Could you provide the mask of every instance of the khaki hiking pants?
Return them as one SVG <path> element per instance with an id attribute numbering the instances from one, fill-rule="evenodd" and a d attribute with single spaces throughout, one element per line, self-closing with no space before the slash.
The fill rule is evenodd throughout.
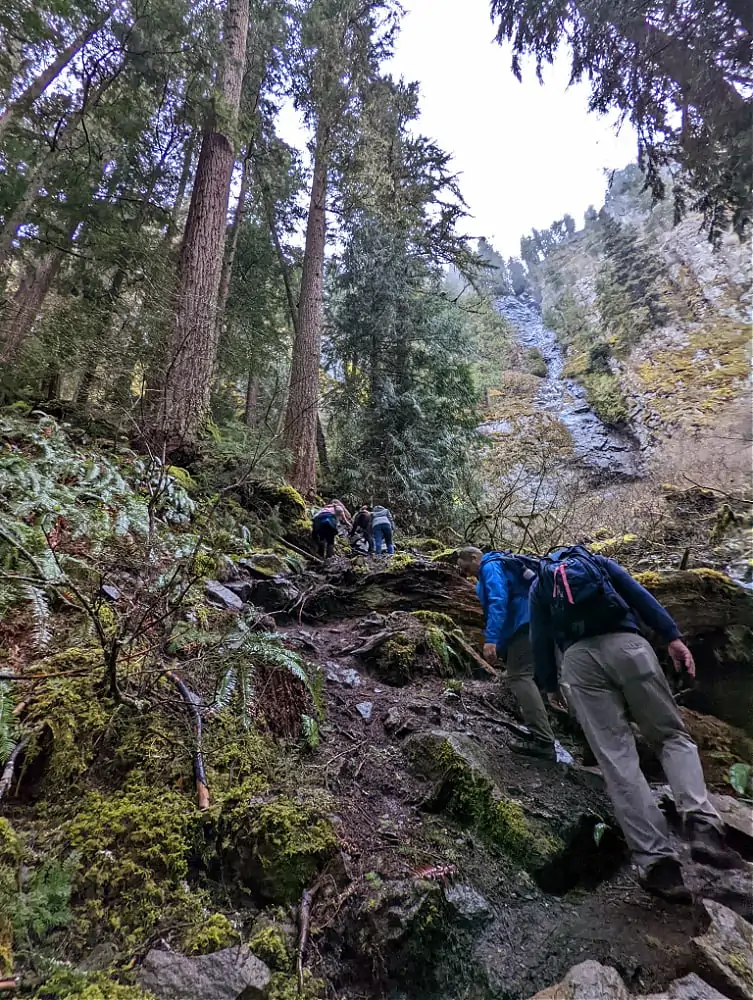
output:
<path id="1" fill-rule="evenodd" d="M 697 748 L 687 732 L 655 653 L 648 641 L 637 634 L 622 632 L 582 639 L 565 652 L 563 666 L 563 688 L 601 768 L 617 818 L 637 864 L 646 868 L 664 857 L 676 857 L 669 842 L 666 820 L 657 805 L 640 767 L 636 745 L 626 714 L 627 709 L 643 735 L 656 750 L 669 783 L 679 812 L 683 818 L 699 818 L 721 830 L 722 822 L 709 800 Z"/>
<path id="2" fill-rule="evenodd" d="M 555 739 L 549 720 L 542 696 L 534 679 L 534 664 L 531 644 L 527 630 L 515 636 L 509 644 L 506 657 L 507 679 L 511 689 L 519 704 L 524 721 L 534 739 L 552 744 Z"/>

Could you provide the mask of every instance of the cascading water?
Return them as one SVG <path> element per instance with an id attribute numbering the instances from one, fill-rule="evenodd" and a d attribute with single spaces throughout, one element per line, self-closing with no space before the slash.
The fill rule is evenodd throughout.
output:
<path id="1" fill-rule="evenodd" d="M 554 331 L 544 325 L 538 305 L 530 298 L 511 295 L 499 298 L 495 303 L 495 309 L 510 323 L 520 344 L 527 348 L 538 348 L 547 363 L 547 375 L 542 379 L 536 402 L 542 410 L 554 413 L 571 433 L 575 457 L 579 463 L 602 474 L 619 478 L 633 478 L 641 475 L 642 465 L 639 446 L 632 436 L 605 424 L 594 412 L 588 403 L 584 389 L 576 382 L 564 376 L 564 356 Z M 504 422 L 491 421 L 481 426 L 482 432 L 491 433 L 506 430 Z"/>

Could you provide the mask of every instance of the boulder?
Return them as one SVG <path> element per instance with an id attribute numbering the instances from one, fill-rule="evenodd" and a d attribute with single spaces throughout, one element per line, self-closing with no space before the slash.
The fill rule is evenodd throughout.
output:
<path id="1" fill-rule="evenodd" d="M 154 994 L 157 1000 L 225 1000 L 263 1000 L 267 995 L 271 977 L 270 969 L 243 944 L 197 957 L 189 957 L 173 952 L 154 949 L 149 951 L 138 974 L 139 986 Z"/>
<path id="2" fill-rule="evenodd" d="M 704 934 L 693 939 L 693 943 L 701 970 L 706 978 L 719 987 L 730 1000 L 753 1000 L 753 926 L 735 912 L 715 901 L 704 899 L 702 904 L 709 921 L 709 926 Z"/>
<path id="3" fill-rule="evenodd" d="M 458 922 L 470 926 L 479 926 L 493 919 L 493 913 L 490 905 L 486 899 L 471 886 L 463 884 L 456 884 L 446 887 L 445 892 L 445 897 L 449 910 Z"/>
<path id="4" fill-rule="evenodd" d="M 725 794 L 710 794 L 710 800 L 719 813 L 726 826 L 737 834 L 747 838 L 750 842 L 749 846 L 753 849 L 753 810 L 750 805 Z"/>
<path id="5" fill-rule="evenodd" d="M 424 808 L 445 813 L 461 825 L 472 828 L 519 867 L 530 872 L 543 890 L 560 894 L 579 884 L 596 885 L 625 861 L 625 845 L 614 829 L 609 801 L 601 788 L 593 784 L 589 775 L 572 769 L 560 771 L 548 763 L 538 772 L 530 762 L 514 755 L 503 741 L 481 740 L 467 733 L 428 730 L 411 735 L 403 746 L 412 772 L 435 782 L 435 789 Z M 600 816 L 610 824 L 606 833 L 596 845 L 593 833 Z"/>
<path id="6" fill-rule="evenodd" d="M 251 603 L 252 601 L 254 586 L 253 582 L 249 580 L 238 580 L 228 582 L 224 584 L 225 588 L 233 593 L 244 603 Z"/>
<path id="7" fill-rule="evenodd" d="M 571 968 L 562 982 L 537 993 L 531 1000 L 630 1000 L 630 995 L 622 979 L 614 969 L 589 959 Z"/>
<path id="8" fill-rule="evenodd" d="M 373 702 L 368 701 L 357 703 L 356 708 L 359 714 L 365 722 L 370 722 L 372 717 L 373 707 Z"/>
<path id="9" fill-rule="evenodd" d="M 205 582 L 205 596 L 210 603 L 220 608 L 234 612 L 240 612 L 243 608 L 243 602 L 239 596 L 226 586 L 215 580 Z"/>
<path id="10" fill-rule="evenodd" d="M 258 552 L 238 560 L 238 566 L 255 576 L 263 578 L 289 576 L 292 572 L 290 564 L 282 557 L 276 553 L 270 552 Z"/>
<path id="11" fill-rule="evenodd" d="M 647 996 L 634 996 L 628 992 L 624 982 L 615 969 L 592 960 L 588 960 L 570 969 L 563 981 L 537 993 L 531 1000 L 727 1000 L 726 997 L 695 974 L 690 974 L 671 983 L 664 992 Z"/>

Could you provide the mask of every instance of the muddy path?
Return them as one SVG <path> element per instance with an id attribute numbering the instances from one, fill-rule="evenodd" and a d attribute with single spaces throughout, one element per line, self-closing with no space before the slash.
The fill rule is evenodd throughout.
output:
<path id="1" fill-rule="evenodd" d="M 450 683 L 447 678 L 420 675 L 398 688 L 373 675 L 355 650 L 384 622 L 373 614 L 281 625 L 291 645 L 300 648 L 323 673 L 325 715 L 320 746 L 309 766 L 309 779 L 321 783 L 336 801 L 344 880 L 318 896 L 313 966 L 348 997 L 441 998 L 459 997 L 521 1000 L 560 978 L 574 964 L 588 957 L 615 967 L 634 992 L 652 992 L 695 967 L 691 939 L 701 928 L 699 908 L 671 906 L 644 893 L 628 860 L 596 768 L 583 766 L 584 746 L 570 720 L 553 719 L 559 740 L 576 761 L 571 769 L 522 757 L 509 750 L 521 726 L 503 675 Z M 449 734 L 483 781 L 491 781 L 496 795 L 520 804 L 537 831 L 561 832 L 564 843 L 548 864 L 530 866 L 479 831 L 470 801 L 467 809 L 448 809 L 441 776 L 416 766 L 416 746 Z M 449 916 L 461 928 L 461 946 L 447 925 L 438 946 L 415 926 L 405 894 L 429 883 L 447 899 L 467 892 L 474 904 Z M 750 917 L 749 874 L 724 876 L 690 863 L 687 847 L 676 829 L 674 835 L 689 884 L 701 896 L 716 895 Z M 375 914 L 364 941 L 363 916 L 371 907 Z M 607 825 L 599 844 L 594 832 L 597 822 Z M 395 887 L 385 916 L 381 904 Z M 418 980 L 410 973 L 409 961 L 416 961 Z M 650 775 L 659 784 L 660 772 L 653 766 Z"/>

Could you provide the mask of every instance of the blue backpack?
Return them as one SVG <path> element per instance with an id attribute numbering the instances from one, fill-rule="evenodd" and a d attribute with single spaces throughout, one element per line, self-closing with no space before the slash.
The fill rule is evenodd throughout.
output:
<path id="1" fill-rule="evenodd" d="M 540 562 L 538 558 L 518 553 L 514 553 L 509 550 L 505 550 L 498 553 L 494 560 L 489 561 L 500 562 L 509 580 L 517 584 L 527 592 L 539 572 Z"/>
<path id="2" fill-rule="evenodd" d="M 574 642 L 587 636 L 603 634 L 617 628 L 631 609 L 615 589 L 604 566 L 583 546 L 579 545 L 555 550 L 541 560 L 538 577 L 542 595 L 549 603 L 555 636 L 558 641 Z"/>

